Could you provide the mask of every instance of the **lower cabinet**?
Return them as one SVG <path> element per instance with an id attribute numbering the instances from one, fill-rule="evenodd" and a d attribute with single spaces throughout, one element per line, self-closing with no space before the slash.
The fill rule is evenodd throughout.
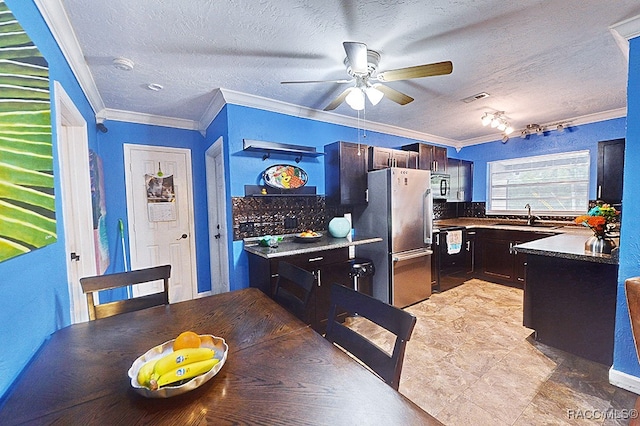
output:
<path id="1" fill-rule="evenodd" d="M 498 229 L 479 229 L 476 234 L 474 276 L 517 287 L 523 288 L 525 277 L 526 255 L 515 251 L 513 247 L 520 244 L 553 235 L 552 233 L 525 231 L 514 231 Z"/>
<path id="2" fill-rule="evenodd" d="M 325 332 L 330 303 L 330 288 L 333 283 L 341 284 L 353 289 L 353 282 L 349 275 L 351 269 L 348 248 L 330 250 L 285 256 L 268 259 L 254 254 L 249 253 L 249 270 L 251 286 L 259 288 L 268 295 L 272 297 L 277 277 L 278 265 L 279 261 L 285 261 L 312 272 L 316 278 L 316 285 L 312 293 L 309 305 L 308 316 L 309 322 L 312 328 L 321 334 Z"/>

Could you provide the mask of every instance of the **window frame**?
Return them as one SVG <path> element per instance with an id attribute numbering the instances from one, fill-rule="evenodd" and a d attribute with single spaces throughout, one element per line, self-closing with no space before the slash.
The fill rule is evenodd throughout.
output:
<path id="1" fill-rule="evenodd" d="M 498 188 L 509 188 L 509 185 L 493 185 L 494 176 L 501 172 L 495 171 L 495 167 L 499 165 L 503 166 L 524 165 L 530 164 L 541 161 L 559 161 L 572 157 L 584 160 L 583 165 L 586 170 L 586 180 L 576 180 L 577 185 L 586 185 L 586 191 L 585 200 L 576 199 L 577 203 L 573 205 L 583 203 L 584 205 L 573 210 L 539 210 L 531 209 L 532 214 L 557 217 L 564 217 L 575 216 L 583 213 L 588 210 L 591 172 L 591 154 L 589 150 L 578 150 L 524 157 L 518 157 L 487 162 L 487 181 L 486 188 L 487 192 L 486 201 L 486 210 L 485 214 L 488 216 L 521 215 L 529 213 L 525 207 L 526 202 L 522 204 L 522 208 L 516 209 L 493 209 L 493 191 Z M 545 167 L 552 168 L 557 168 L 552 164 Z M 509 198 L 507 194 L 504 199 L 508 203 Z M 514 184 L 513 187 L 517 186 L 519 184 Z"/>

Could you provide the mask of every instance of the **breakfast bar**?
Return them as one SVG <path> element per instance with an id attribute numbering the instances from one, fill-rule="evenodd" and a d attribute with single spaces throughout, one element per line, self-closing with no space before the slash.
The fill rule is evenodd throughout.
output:
<path id="1" fill-rule="evenodd" d="M 524 290 L 523 325 L 535 330 L 535 339 L 551 346 L 606 365 L 611 365 L 613 356 L 614 331 L 618 262 L 616 249 L 612 254 L 591 253 L 584 250 L 585 242 L 590 235 L 583 233 L 565 233 L 514 246 L 517 252 L 526 254 L 526 279 Z"/>

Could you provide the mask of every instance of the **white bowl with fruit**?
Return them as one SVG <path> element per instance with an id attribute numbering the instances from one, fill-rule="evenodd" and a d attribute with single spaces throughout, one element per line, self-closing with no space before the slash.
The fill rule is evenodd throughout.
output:
<path id="1" fill-rule="evenodd" d="M 228 346 L 223 338 L 210 335 L 200 335 L 190 331 L 179 334 L 177 338 L 152 348 L 135 360 L 127 372 L 134 390 L 144 396 L 151 398 L 166 398 L 184 393 L 197 388 L 208 381 L 218 373 L 226 361 L 228 352 Z"/>

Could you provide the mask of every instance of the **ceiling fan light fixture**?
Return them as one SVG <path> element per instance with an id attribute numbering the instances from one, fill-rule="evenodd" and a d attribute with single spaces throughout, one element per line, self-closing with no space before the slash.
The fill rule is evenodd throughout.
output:
<path id="1" fill-rule="evenodd" d="M 357 87 L 353 87 L 345 99 L 346 103 L 353 109 L 358 111 L 364 109 L 365 105 L 365 95 L 362 89 Z"/>
<path id="2" fill-rule="evenodd" d="M 376 86 L 380 84 L 377 84 L 372 86 L 368 86 L 365 90 L 367 97 L 371 103 L 371 104 L 375 106 L 376 105 L 381 101 L 384 96 L 384 93 L 377 89 Z"/>

